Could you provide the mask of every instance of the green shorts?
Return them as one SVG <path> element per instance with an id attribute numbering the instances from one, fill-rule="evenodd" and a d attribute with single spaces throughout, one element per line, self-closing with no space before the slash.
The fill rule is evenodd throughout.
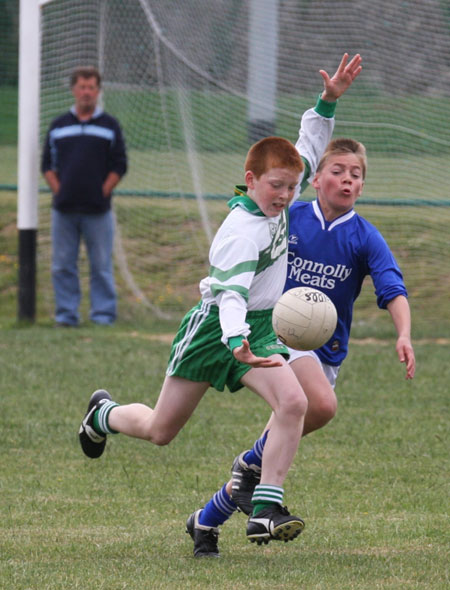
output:
<path id="1" fill-rule="evenodd" d="M 221 342 L 222 334 L 219 318 L 219 310 L 217 306 L 201 302 L 185 315 L 173 342 L 168 366 L 166 374 L 170 376 L 178 376 L 195 382 L 206 382 L 219 391 L 224 391 L 225 384 L 231 392 L 237 391 L 244 386 L 240 382 L 243 375 L 250 370 L 251 366 L 237 361 L 230 350 Z M 265 358 L 275 354 L 280 354 L 287 358 L 289 357 L 288 349 L 278 341 L 272 327 L 272 309 L 247 312 L 246 320 L 250 327 L 251 332 L 248 338 L 252 352 L 257 356 Z"/>

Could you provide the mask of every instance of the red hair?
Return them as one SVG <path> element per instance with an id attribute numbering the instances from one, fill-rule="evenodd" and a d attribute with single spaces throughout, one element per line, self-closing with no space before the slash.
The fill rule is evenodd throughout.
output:
<path id="1" fill-rule="evenodd" d="M 304 165 L 299 153 L 293 144 L 286 139 L 279 137 L 267 137 L 257 142 L 249 150 L 244 165 L 245 173 L 249 170 L 258 178 L 272 168 L 287 168 L 299 173 L 303 171 Z"/>

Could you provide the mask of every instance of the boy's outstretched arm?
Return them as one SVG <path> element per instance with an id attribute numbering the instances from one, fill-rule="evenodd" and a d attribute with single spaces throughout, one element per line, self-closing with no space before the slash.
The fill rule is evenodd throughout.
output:
<path id="1" fill-rule="evenodd" d="M 322 100 L 329 102 L 335 102 L 351 85 L 362 70 L 361 63 L 362 59 L 359 53 L 355 55 L 350 62 L 348 62 L 349 56 L 346 52 L 342 58 L 338 68 L 334 75 L 330 78 L 327 72 L 323 70 L 319 70 L 324 82 L 324 90 L 321 96 Z"/>
<path id="2" fill-rule="evenodd" d="M 398 335 L 396 346 L 397 352 L 400 362 L 405 363 L 406 369 L 406 379 L 413 379 L 415 372 L 415 357 L 410 336 L 410 328 L 411 324 L 409 303 L 405 296 L 399 295 L 393 299 L 387 304 L 387 308 L 391 316 Z"/>

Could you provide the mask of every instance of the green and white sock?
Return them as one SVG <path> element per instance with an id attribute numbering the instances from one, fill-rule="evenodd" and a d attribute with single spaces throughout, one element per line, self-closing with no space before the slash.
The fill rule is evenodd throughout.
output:
<path id="1" fill-rule="evenodd" d="M 118 407 L 120 405 L 113 401 L 106 401 L 99 409 L 95 411 L 93 419 L 93 425 L 94 429 L 100 434 L 117 434 L 117 431 L 112 430 L 109 426 L 108 421 L 108 417 L 110 412 L 114 407 Z"/>
<path id="2" fill-rule="evenodd" d="M 254 506 L 253 515 L 255 515 L 260 511 L 272 504 L 278 504 L 282 505 L 283 501 L 284 489 L 281 487 L 272 485 L 264 484 L 258 484 L 255 488 L 252 498 L 252 503 Z"/>

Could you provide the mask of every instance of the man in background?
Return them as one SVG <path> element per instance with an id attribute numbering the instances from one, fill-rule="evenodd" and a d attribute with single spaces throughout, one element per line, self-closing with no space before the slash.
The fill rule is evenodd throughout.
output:
<path id="1" fill-rule="evenodd" d="M 80 239 L 84 240 L 87 250 L 90 268 L 90 320 L 98 324 L 110 325 L 116 320 L 117 306 L 113 264 L 114 218 L 111 207 L 112 191 L 126 171 L 127 163 L 125 144 L 119 123 L 115 118 L 105 112 L 97 105 L 101 86 L 101 77 L 96 67 L 77 67 L 71 75 L 71 88 L 75 103 L 69 111 L 56 118 L 51 124 L 45 140 L 42 161 L 42 172 L 53 194 L 52 209 L 52 279 L 55 297 L 55 320 L 57 326 L 77 326 L 80 320 L 79 309 L 81 294 L 78 266 Z"/>

